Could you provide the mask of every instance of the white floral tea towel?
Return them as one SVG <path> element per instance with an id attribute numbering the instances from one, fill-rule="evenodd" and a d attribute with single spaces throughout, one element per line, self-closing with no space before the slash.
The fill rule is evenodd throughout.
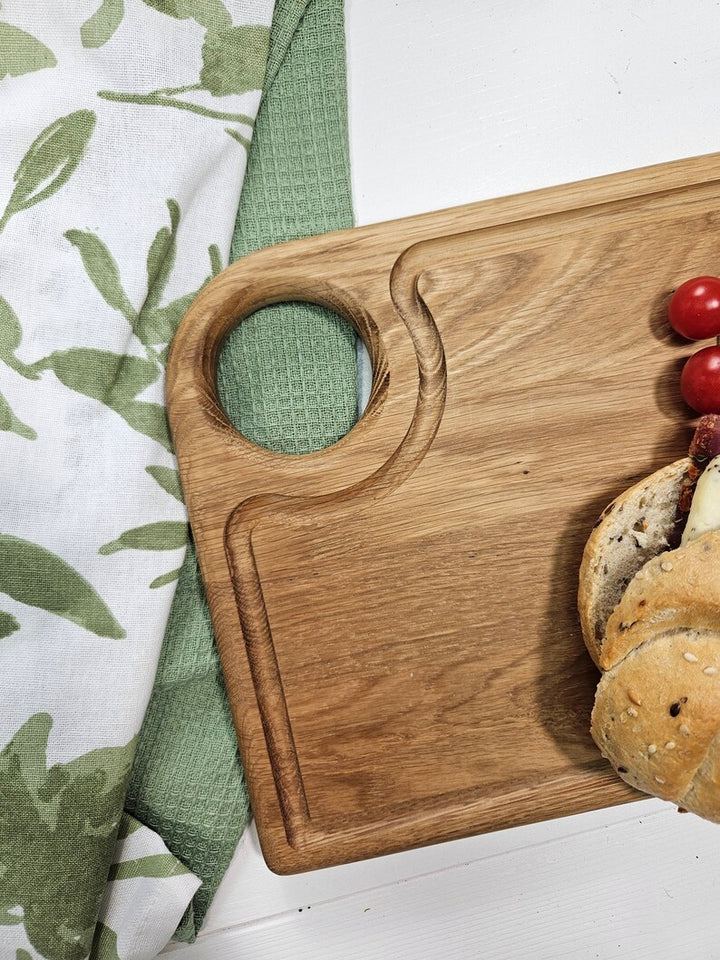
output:
<path id="1" fill-rule="evenodd" d="M 172 933 L 199 882 L 168 853 L 159 837 L 121 814 L 136 736 L 142 722 L 188 531 L 164 408 L 164 370 L 169 340 L 196 291 L 226 263 L 267 54 L 272 0 L 86 0 L 60 5 L 41 0 L 2 0 L 0 9 L 0 444 L 0 959 L 82 960 L 90 954 L 120 960 L 153 956 Z"/>

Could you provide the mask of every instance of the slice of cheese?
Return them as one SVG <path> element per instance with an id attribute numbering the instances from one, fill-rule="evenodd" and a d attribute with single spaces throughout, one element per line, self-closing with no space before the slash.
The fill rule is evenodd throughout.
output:
<path id="1" fill-rule="evenodd" d="M 690 510 L 681 542 L 681 546 L 685 545 L 708 531 L 720 529 L 720 456 L 716 456 L 708 465 L 698 479 L 692 501 Z"/>

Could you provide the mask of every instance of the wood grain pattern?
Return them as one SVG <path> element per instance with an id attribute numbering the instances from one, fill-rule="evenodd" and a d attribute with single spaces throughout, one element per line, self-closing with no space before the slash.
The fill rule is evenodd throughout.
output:
<path id="1" fill-rule="evenodd" d="M 197 298 L 177 333 L 168 365 L 168 407 L 184 488 L 265 858 L 274 871 L 293 872 L 616 803 L 637 797 L 607 767 L 588 736 L 589 714 L 597 678 L 580 639 L 575 609 L 577 570 L 584 541 L 601 507 L 631 481 L 684 453 L 693 426 L 678 394 L 679 363 L 693 348 L 672 338 L 663 316 L 668 293 L 687 276 L 719 272 L 720 157 L 710 156 L 301 241 L 251 255 L 222 273 Z M 343 440 L 326 450 L 300 457 L 275 454 L 249 443 L 228 422 L 216 396 L 217 356 L 226 332 L 256 309 L 281 300 L 309 300 L 328 306 L 352 321 L 367 343 L 374 369 L 372 397 L 361 421 Z"/>

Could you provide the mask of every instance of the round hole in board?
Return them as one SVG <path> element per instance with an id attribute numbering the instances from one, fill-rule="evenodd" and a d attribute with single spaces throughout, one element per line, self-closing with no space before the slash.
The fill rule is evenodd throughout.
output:
<path id="1" fill-rule="evenodd" d="M 339 315 L 317 304 L 290 302 L 266 307 L 253 313 L 231 331 L 221 349 L 216 377 L 218 397 L 228 419 L 246 439 L 273 452 L 298 455 L 322 449 L 336 443 L 350 431 L 366 406 L 370 391 L 372 371 L 367 349 L 350 323 Z"/>

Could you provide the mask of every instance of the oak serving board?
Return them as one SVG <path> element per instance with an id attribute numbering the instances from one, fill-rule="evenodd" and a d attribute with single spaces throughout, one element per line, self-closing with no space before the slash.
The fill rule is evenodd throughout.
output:
<path id="1" fill-rule="evenodd" d="M 597 675 L 582 645 L 576 613 L 577 572 L 584 542 L 602 506 L 632 482 L 684 453 L 692 430 L 691 414 L 678 398 L 680 362 L 695 348 L 672 335 L 664 318 L 668 293 L 687 277 L 720 272 L 720 155 L 694 159 L 299 241 L 253 254 L 224 271 L 200 293 L 176 334 L 168 366 L 168 406 L 179 466 L 264 855 L 272 870 L 294 872 L 637 799 L 601 758 L 587 731 Z M 333 447 L 305 456 L 278 455 L 249 443 L 229 423 L 218 401 L 214 377 L 223 338 L 234 325 L 262 306 L 291 299 L 323 303 L 352 322 L 367 343 L 374 370 L 372 396 L 360 422 Z"/>

